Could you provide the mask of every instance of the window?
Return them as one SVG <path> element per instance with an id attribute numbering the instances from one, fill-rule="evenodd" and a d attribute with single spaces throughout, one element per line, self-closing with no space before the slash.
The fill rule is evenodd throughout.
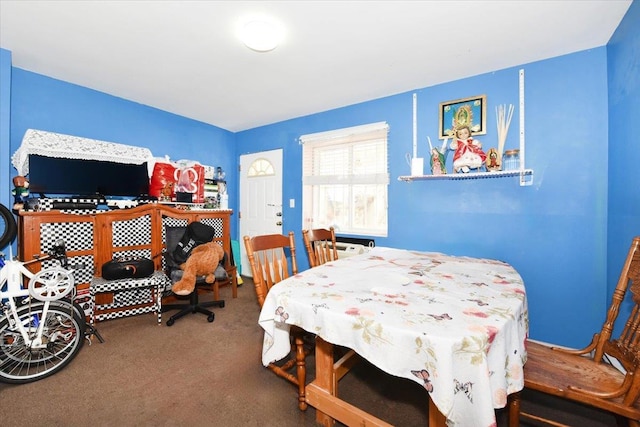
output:
<path id="1" fill-rule="evenodd" d="M 387 236 L 387 214 L 389 177 L 387 159 L 387 143 L 388 125 L 384 122 L 301 136 L 300 141 L 303 146 L 303 227 L 308 228 L 326 228 L 333 226 L 338 233 L 359 235 Z"/>
<path id="2" fill-rule="evenodd" d="M 254 161 L 249 168 L 247 175 L 248 177 L 267 176 L 271 176 L 275 175 L 275 170 L 272 164 L 268 160 L 263 158 L 259 158 Z"/>

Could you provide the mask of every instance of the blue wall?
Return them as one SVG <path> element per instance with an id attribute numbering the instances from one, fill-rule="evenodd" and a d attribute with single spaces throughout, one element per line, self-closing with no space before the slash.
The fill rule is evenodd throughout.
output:
<path id="1" fill-rule="evenodd" d="M 609 194 L 608 247 L 609 264 L 607 276 L 610 296 L 617 282 L 630 243 L 633 237 L 640 234 L 640 190 L 638 169 L 636 165 L 640 164 L 640 144 L 633 138 L 640 113 L 640 32 L 638 28 L 640 21 L 640 2 L 634 1 L 623 20 L 612 37 L 608 45 L 609 135 L 609 164 L 608 187 Z M 621 309 L 621 316 L 629 313 L 631 303 Z"/>
<path id="2" fill-rule="evenodd" d="M 234 144 L 235 137 L 233 133 L 220 128 L 116 97 L 17 68 L 12 68 L 11 133 L 10 149 L 11 153 L 18 149 L 26 130 L 30 128 L 150 148 L 155 157 L 169 155 L 172 160 L 187 159 L 197 160 L 206 165 L 220 166 L 227 172 L 227 179 L 231 182 L 237 182 L 237 161 Z M 13 176 L 17 172 L 12 168 Z"/>
<path id="3" fill-rule="evenodd" d="M 10 110 L 11 88 L 11 52 L 0 48 L 0 202 L 6 206 L 12 206 L 13 202 L 10 196 L 10 191 L 12 187 L 10 162 L 6 161 L 12 155 L 9 147 L 10 131 Z"/>
<path id="4" fill-rule="evenodd" d="M 404 155 L 412 150 L 412 91 L 233 134 L 225 130 L 71 84 L 8 66 L 11 53 L 1 50 L 0 108 L 5 118 L 7 105 L 7 72 L 11 72 L 10 148 L 7 152 L 6 122 L 1 120 L 0 149 L 3 171 L 9 161 L 5 154 L 15 152 L 27 127 L 147 147 L 157 156 L 169 155 L 174 159 L 186 158 L 225 168 L 230 186 L 230 207 L 237 210 L 238 190 L 236 165 L 241 154 L 283 148 L 285 169 L 283 200 L 297 199 L 296 208 L 284 208 L 284 231 L 294 230 L 301 247 L 301 148 L 298 143 L 299 135 L 386 120 L 390 124 L 389 145 L 389 237 L 376 239 L 377 244 L 502 259 L 514 265 L 523 276 L 528 290 L 531 338 L 572 346 L 583 346 L 601 323 L 631 237 L 638 233 L 638 207 L 640 200 L 635 161 L 640 155 L 636 142 L 629 139 L 629 125 L 639 113 L 638 65 L 640 37 L 634 29 L 640 22 L 640 5 L 634 2 L 608 47 L 601 47 L 431 87 L 417 88 L 419 155 L 427 152 L 426 136 L 436 141 L 439 102 L 483 94 L 487 94 L 487 134 L 479 137 L 485 149 L 497 145 L 495 107 L 499 104 L 514 104 L 516 109 L 506 146 L 514 149 L 518 144 L 518 70 L 525 69 L 526 123 L 526 167 L 534 169 L 533 186 L 519 187 L 517 177 L 466 181 L 439 181 L 399 182 L 396 177 L 410 173 Z M 237 215 L 232 226 L 232 238 L 237 238 Z M 8 192 L 3 181 L 0 196 Z M 451 171 L 451 154 L 447 166 Z"/>
<path id="5" fill-rule="evenodd" d="M 517 268 L 527 284 L 532 338 L 572 345 L 583 344 L 600 325 L 606 302 L 607 177 L 607 85 L 606 48 L 595 49 L 418 90 L 418 130 L 419 154 L 427 154 L 427 134 L 435 142 L 438 128 L 438 104 L 442 101 L 487 94 L 487 134 L 479 137 L 485 149 L 497 146 L 495 107 L 499 104 L 513 104 L 517 107 L 505 147 L 514 149 L 519 143 L 518 109 L 519 69 L 525 69 L 526 127 L 526 166 L 535 170 L 533 186 L 521 187 L 516 177 L 467 181 L 436 181 L 398 182 L 397 176 L 410 174 L 404 155 L 412 150 L 412 91 L 397 95 L 238 133 L 237 140 L 239 154 L 283 147 L 285 155 L 284 199 L 301 197 L 301 149 L 296 139 L 303 134 L 380 121 L 389 122 L 389 166 L 391 177 L 389 192 L 389 233 L 387 238 L 375 238 L 378 245 L 409 248 L 502 259 Z M 301 202 L 294 208 L 285 208 L 284 229 L 298 233 L 302 226 Z M 452 159 L 450 154 L 447 166 L 450 172 Z"/>

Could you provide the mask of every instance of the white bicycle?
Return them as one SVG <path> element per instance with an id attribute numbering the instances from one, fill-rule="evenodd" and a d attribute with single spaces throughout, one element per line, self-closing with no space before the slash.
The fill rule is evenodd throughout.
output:
<path id="1" fill-rule="evenodd" d="M 0 259 L 0 360 L 0 382 L 22 384 L 39 380 L 55 374 L 69 364 L 83 346 L 87 327 L 84 313 L 68 298 L 75 292 L 73 271 L 69 269 L 64 241 L 58 241 L 47 254 L 27 262 Z M 36 273 L 32 273 L 25 266 L 34 262 L 41 262 L 54 259 L 56 262 Z"/>

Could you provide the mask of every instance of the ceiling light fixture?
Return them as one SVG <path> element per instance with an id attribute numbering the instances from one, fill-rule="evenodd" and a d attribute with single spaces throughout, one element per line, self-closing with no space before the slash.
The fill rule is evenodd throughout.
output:
<path id="1" fill-rule="evenodd" d="M 283 32 L 281 27 L 275 23 L 264 20 L 253 20 L 246 23 L 241 29 L 240 38 L 247 47 L 258 52 L 267 52 L 275 49 L 281 41 L 283 36 Z"/>

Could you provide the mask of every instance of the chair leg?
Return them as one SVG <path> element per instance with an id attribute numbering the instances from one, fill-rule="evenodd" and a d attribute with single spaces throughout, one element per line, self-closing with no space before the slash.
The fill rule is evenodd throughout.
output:
<path id="1" fill-rule="evenodd" d="M 215 319 L 215 313 L 205 308 L 216 306 L 222 308 L 225 306 L 224 300 L 217 300 L 200 303 L 196 288 L 189 296 L 189 304 L 171 304 L 162 306 L 162 311 L 164 312 L 170 310 L 181 310 L 173 315 L 166 322 L 167 326 L 171 326 L 180 318 L 190 313 L 194 314 L 199 313 L 207 315 L 207 320 L 212 323 Z"/>
<path id="2" fill-rule="evenodd" d="M 507 400 L 508 414 L 508 423 L 509 427 L 519 427 L 520 410 L 521 398 L 521 392 L 517 392 L 509 395 Z"/>

